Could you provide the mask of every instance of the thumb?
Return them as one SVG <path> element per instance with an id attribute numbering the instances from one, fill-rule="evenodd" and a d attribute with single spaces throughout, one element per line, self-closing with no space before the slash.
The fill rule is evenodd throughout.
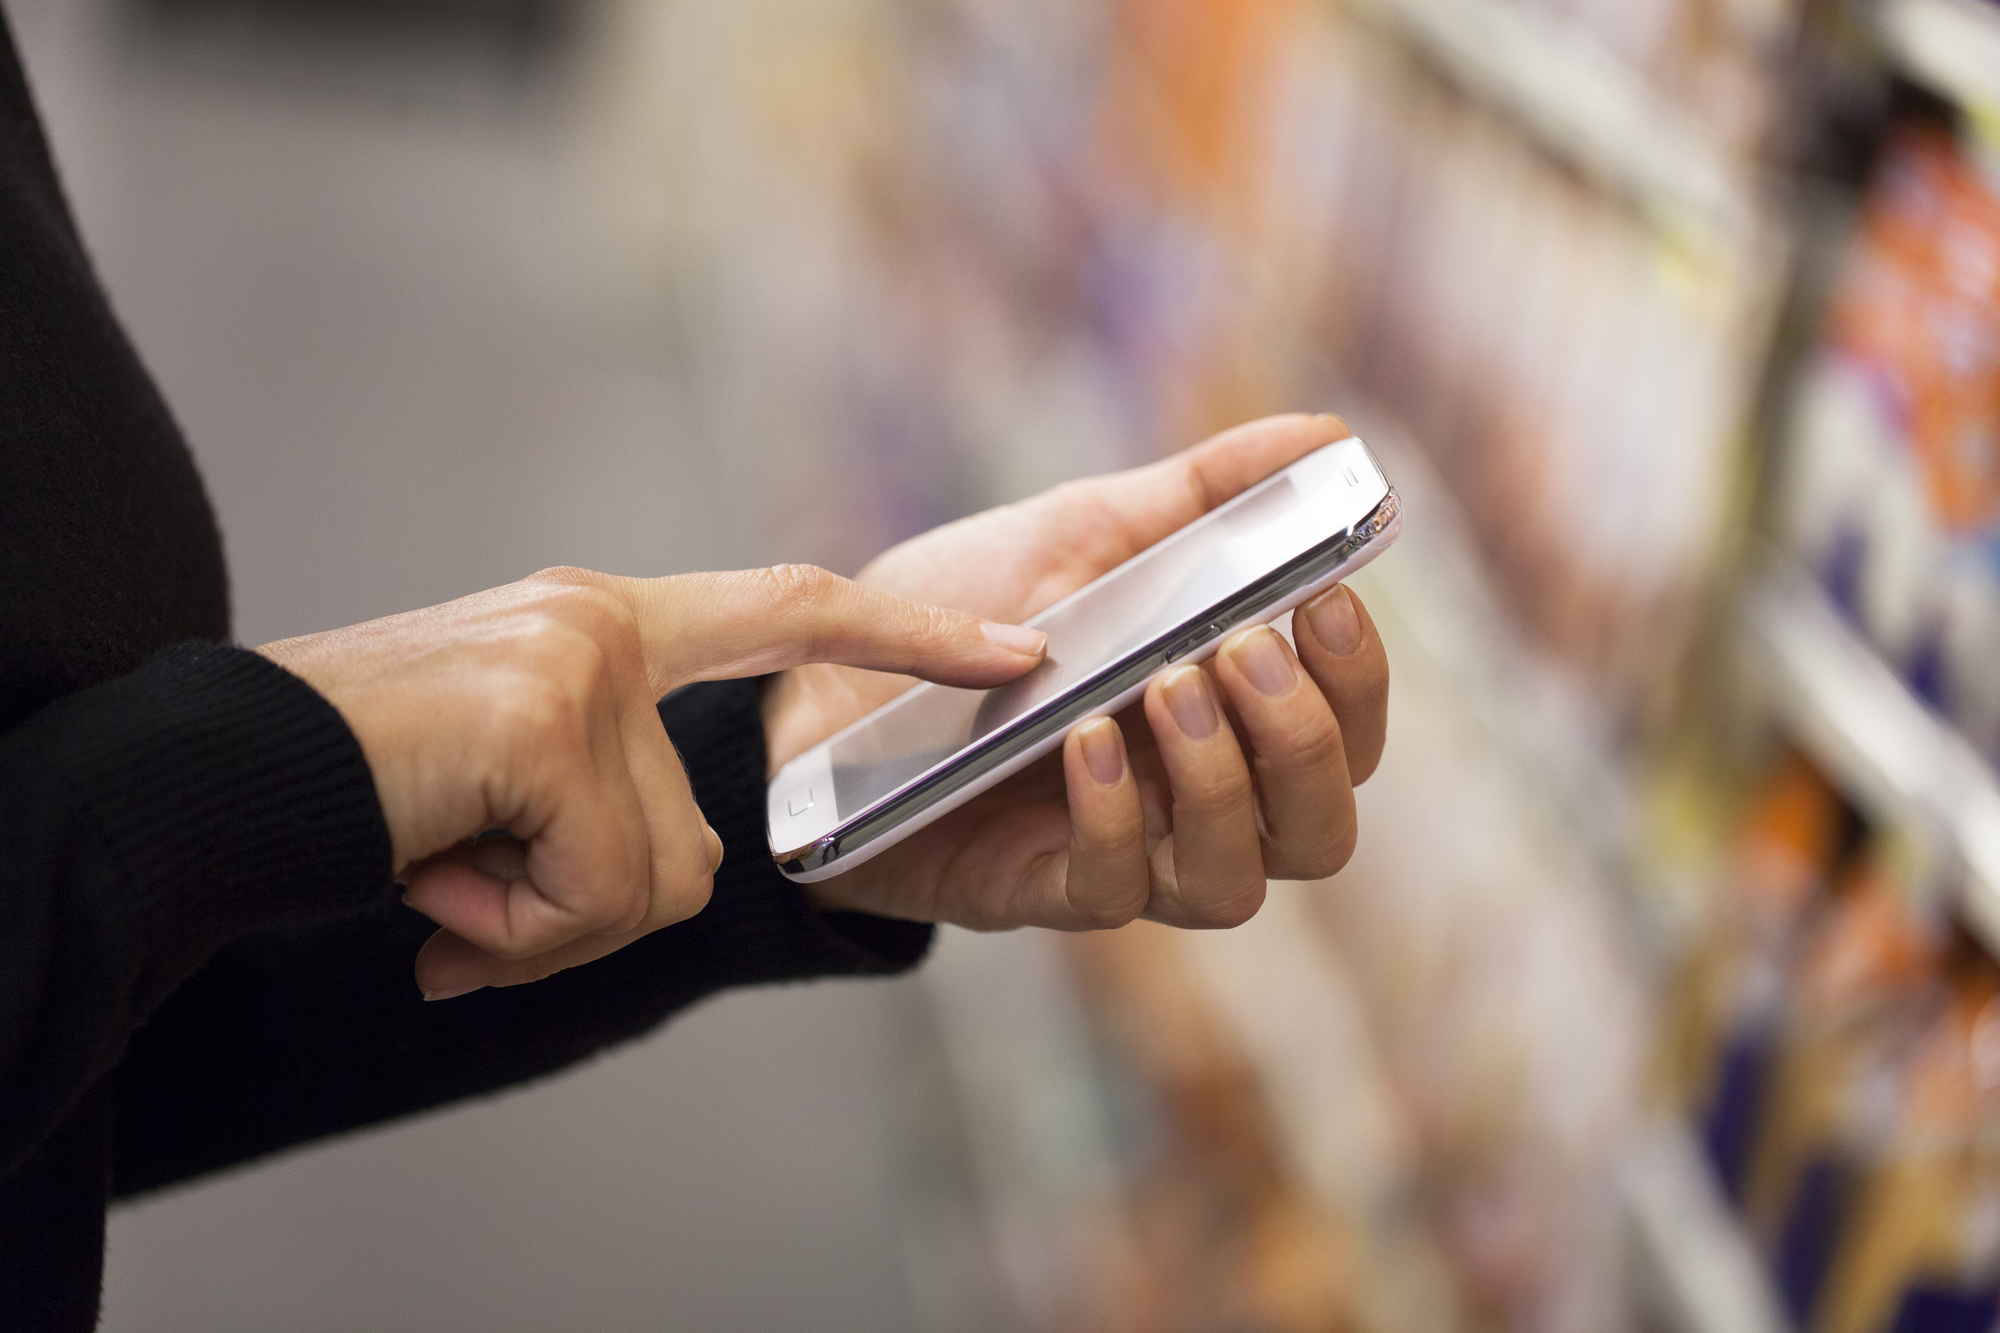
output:
<path id="1" fill-rule="evenodd" d="M 986 622 L 965 612 L 902 600 L 810 565 L 781 565 L 763 569 L 639 579 L 567 571 L 615 592 L 632 607 L 651 683 L 661 693 L 696 681 L 761 675 L 814 661 L 913 675 L 952 686 L 989 687 L 1017 678 L 1042 661 L 1047 635 L 1017 626 Z"/>

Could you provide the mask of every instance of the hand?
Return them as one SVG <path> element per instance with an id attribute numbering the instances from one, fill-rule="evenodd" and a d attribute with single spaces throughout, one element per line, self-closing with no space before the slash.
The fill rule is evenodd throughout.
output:
<path id="1" fill-rule="evenodd" d="M 1297 654 L 1268 626 L 1237 632 L 1206 666 L 1174 668 L 1152 682 L 1139 706 L 1074 728 L 1062 749 L 848 874 L 813 887 L 820 905 L 988 929 L 1033 925 L 1070 929 L 1112 928 L 1141 915 L 1188 927 L 1234 926 L 1262 904 L 1267 878 L 1323 878 L 1346 864 L 1357 832 L 1352 788 L 1375 770 L 1385 738 L 1388 670 L 1382 644 L 1360 599 L 1338 587 L 1296 612 Z M 1250 423 L 1155 465 L 1057 487 L 1039 496 L 940 528 L 886 552 L 858 576 L 864 585 L 1010 622 L 1030 616 L 1292 461 L 1350 433 L 1335 417 L 1289 416 Z M 912 681 L 834 666 L 804 666 L 777 678 L 763 700 L 772 769 L 906 688 Z"/>
<path id="2" fill-rule="evenodd" d="M 1040 661 L 1046 640 L 1038 633 L 897 599 L 807 566 L 638 580 L 560 568 L 446 604 L 340 630 L 267 644 L 258 651 L 312 684 L 341 712 L 359 741 L 375 780 L 408 904 L 443 927 L 420 951 L 415 974 L 428 999 L 533 980 L 603 955 L 705 906 L 723 847 L 692 801 L 686 777 L 655 710 L 661 696 L 692 681 L 758 674 L 817 660 L 905 672 L 952 684 L 987 687 L 1015 678 Z"/>

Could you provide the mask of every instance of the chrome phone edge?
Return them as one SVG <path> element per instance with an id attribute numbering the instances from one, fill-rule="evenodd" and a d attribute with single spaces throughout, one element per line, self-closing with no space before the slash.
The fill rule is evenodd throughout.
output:
<path id="1" fill-rule="evenodd" d="M 1273 591 L 1300 570 L 1325 560 L 1337 565 L 1394 525 L 1401 515 L 1401 499 L 1393 486 L 1388 486 L 1383 497 L 1371 511 L 1343 532 L 1303 554 L 1238 593 L 1232 602 L 1260 602 L 1266 589 Z M 802 848 L 784 853 L 772 852 L 773 861 L 789 878 L 816 872 L 841 855 L 840 843 L 863 830 L 843 825 Z M 1186 633 L 1190 626 L 1204 626 L 1218 617 L 1219 608 L 1231 605 L 1224 602 L 1163 635 L 1156 642 L 1168 642 Z M 1144 673 L 1145 680 L 1187 652 L 1223 637 L 1241 622 L 1232 622 L 1228 627 L 1176 653 L 1170 653 L 1168 661 Z M 1022 748 L 1029 749 L 1047 737 L 1039 737 Z M 1083 719 L 1078 718 L 1059 725 L 1059 730 Z M 914 788 L 905 791 L 905 799 L 919 790 Z M 933 801 L 913 813 L 922 813 Z M 876 838 L 870 837 L 861 844 L 865 846 Z M 1282 594 L 1267 604 L 1283 600 Z M 940 770 L 933 781 L 948 771 Z"/>

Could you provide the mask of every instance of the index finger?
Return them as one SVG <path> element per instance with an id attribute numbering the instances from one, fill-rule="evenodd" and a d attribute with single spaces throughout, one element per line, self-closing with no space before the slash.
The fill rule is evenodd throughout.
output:
<path id="1" fill-rule="evenodd" d="M 984 620 L 962 611 L 908 601 L 809 565 L 783 565 L 770 568 L 640 579 L 573 570 L 546 571 L 541 577 L 580 582 L 611 592 L 630 611 L 655 697 L 690 682 L 762 675 L 815 661 L 911 675 L 955 686 L 992 687 L 1016 678 L 1040 663 L 1048 642 L 1043 632 Z"/>

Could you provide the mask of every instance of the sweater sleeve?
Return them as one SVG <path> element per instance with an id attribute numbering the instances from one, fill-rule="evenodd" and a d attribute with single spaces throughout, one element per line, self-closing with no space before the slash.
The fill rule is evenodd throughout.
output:
<path id="1" fill-rule="evenodd" d="M 327 1135 L 482 1094 L 554 1071 L 652 1028 L 671 1014 L 723 988 L 826 976 L 886 974 L 914 966 L 930 944 L 931 927 L 855 914 L 817 914 L 771 862 L 764 833 L 764 743 L 754 680 L 694 686 L 664 700 L 661 715 L 687 769 L 697 801 L 726 846 L 711 902 L 702 912 L 605 958 L 536 983 L 426 1004 L 411 978 L 413 957 L 432 923 L 392 901 L 336 922 L 267 929 L 224 950 L 165 1005 L 137 1040 L 117 1076 L 114 1191 L 124 1196 Z"/>
<path id="2" fill-rule="evenodd" d="M 0 1177 L 10 1173 L 126 1053 L 133 1036 L 180 985 L 232 941 L 263 926 L 347 911 L 388 896 L 389 844 L 369 771 L 357 742 L 335 709 L 303 682 L 252 652 L 216 644 L 186 644 L 163 652 L 135 671 L 56 701 L 0 737 L 0 808 L 7 820 L 6 853 L 0 860 Z"/>

